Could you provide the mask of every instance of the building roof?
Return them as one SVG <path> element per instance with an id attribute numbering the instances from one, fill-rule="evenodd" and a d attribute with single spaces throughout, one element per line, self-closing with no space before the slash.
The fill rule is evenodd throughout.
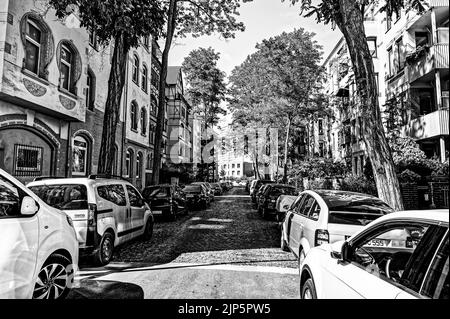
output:
<path id="1" fill-rule="evenodd" d="M 181 66 L 169 66 L 167 72 L 166 83 L 170 85 L 177 84 L 178 78 L 178 76 L 181 70 Z"/>

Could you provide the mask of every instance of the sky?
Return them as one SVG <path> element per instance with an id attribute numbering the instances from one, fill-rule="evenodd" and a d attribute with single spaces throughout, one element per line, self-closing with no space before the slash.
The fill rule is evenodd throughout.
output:
<path id="1" fill-rule="evenodd" d="M 222 39 L 219 35 L 207 36 L 194 39 L 189 37 L 181 39 L 177 39 L 170 52 L 169 57 L 169 65 L 176 66 L 181 65 L 184 59 L 191 51 L 200 47 L 212 47 L 215 51 L 220 53 L 220 59 L 217 66 L 229 76 L 234 67 L 241 64 L 249 54 L 255 52 L 255 45 L 263 40 L 280 34 L 284 31 L 289 32 L 302 27 L 307 31 L 316 33 L 315 39 L 323 48 L 324 53 L 323 61 L 336 44 L 341 36 L 340 30 L 332 30 L 331 26 L 316 22 L 314 17 L 306 18 L 299 16 L 299 5 L 293 6 L 287 1 L 283 2 L 280 0 L 253 0 L 252 2 L 241 4 L 239 21 L 244 22 L 246 29 L 244 32 L 237 32 L 235 39 Z M 229 123 L 230 114 L 224 120 Z"/>

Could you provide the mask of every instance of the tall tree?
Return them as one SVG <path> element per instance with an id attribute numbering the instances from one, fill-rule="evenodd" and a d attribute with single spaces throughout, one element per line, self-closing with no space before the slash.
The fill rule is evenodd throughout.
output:
<path id="1" fill-rule="evenodd" d="M 114 49 L 111 64 L 111 69 L 108 82 L 108 90 L 103 123 L 103 129 L 100 150 L 98 173 L 112 173 L 113 167 L 116 130 L 119 119 L 120 103 L 126 76 L 127 55 L 130 48 L 138 46 L 140 41 L 144 37 L 161 32 L 165 19 L 164 9 L 158 1 L 138 0 L 49 0 L 50 5 L 55 8 L 57 17 L 63 18 L 76 11 L 81 21 L 81 26 L 85 27 L 95 34 L 100 45 L 112 44 Z"/>
<path id="2" fill-rule="evenodd" d="M 319 1 L 318 5 L 313 4 L 311 0 L 288 0 L 293 4 L 300 3 L 302 13 L 306 12 L 306 16 L 316 15 L 317 22 L 332 23 L 338 26 L 344 37 L 349 50 L 359 98 L 360 108 L 362 114 L 364 138 L 368 156 L 372 166 L 379 196 L 397 210 L 403 210 L 403 202 L 393 160 L 383 127 L 379 105 L 373 61 L 367 42 L 364 25 L 364 13 L 368 5 L 381 5 L 381 11 L 387 11 L 388 16 L 404 8 L 411 8 L 422 9 L 421 0 L 325 0 Z"/>
<path id="3" fill-rule="evenodd" d="M 156 155 L 154 159 L 153 167 L 152 184 L 159 184 L 161 163 L 161 146 L 164 120 L 165 98 L 165 91 L 168 63 L 168 57 L 173 40 L 175 36 L 184 37 L 189 34 L 194 37 L 198 37 L 202 35 L 210 35 L 217 32 L 225 38 L 233 38 L 236 31 L 244 31 L 244 26 L 242 22 L 238 22 L 235 17 L 239 15 L 238 10 L 240 6 L 241 2 L 251 2 L 251 0 L 169 0 L 167 11 L 167 23 L 165 33 L 165 43 L 162 58 L 162 67 L 160 77 L 158 109 L 155 137 L 155 142 L 154 151 Z M 161 2 L 166 3 L 166 1 L 161 0 Z"/>
<path id="4" fill-rule="evenodd" d="M 187 84 L 187 95 L 194 108 L 194 114 L 202 115 L 205 127 L 205 131 L 210 126 L 217 124 L 219 120 L 219 115 L 225 115 L 226 111 L 220 106 L 221 102 L 225 100 L 226 89 L 225 78 L 226 75 L 216 66 L 221 54 L 215 52 L 211 47 L 207 48 L 201 48 L 191 51 L 182 64 Z"/>
<path id="5" fill-rule="evenodd" d="M 239 110 L 238 116 L 242 119 L 243 113 L 251 117 L 246 120 L 255 119 L 255 105 L 259 110 L 260 116 L 255 120 L 263 124 L 285 128 L 284 134 L 284 164 L 283 181 L 287 182 L 287 171 L 289 148 L 292 127 L 302 119 L 316 112 L 323 110 L 325 106 L 325 101 L 319 93 L 319 86 L 322 73 L 322 69 L 319 65 L 321 56 L 321 48 L 313 39 L 314 35 L 301 28 L 290 33 L 284 32 L 279 35 L 263 41 L 256 46 L 257 51 L 253 54 L 239 67 L 234 70 L 230 79 L 232 84 L 231 91 L 232 98 L 231 109 L 235 111 Z M 248 113 L 249 108 L 254 111 Z"/>

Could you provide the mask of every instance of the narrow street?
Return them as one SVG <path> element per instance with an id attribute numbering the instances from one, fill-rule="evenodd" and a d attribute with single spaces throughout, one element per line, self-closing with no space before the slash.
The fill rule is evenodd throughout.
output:
<path id="1" fill-rule="evenodd" d="M 297 262 L 291 253 L 282 252 L 279 246 L 280 231 L 276 222 L 263 220 L 252 206 L 249 197 L 242 188 L 235 188 L 222 196 L 218 196 L 209 209 L 189 212 L 188 216 L 179 216 L 175 222 L 159 220 L 155 223 L 153 238 L 147 242 L 138 240 L 117 248 L 112 262 L 104 268 L 91 268 L 87 265 L 81 267 L 76 282 L 76 287 L 68 298 L 194 298 L 281 298 L 286 299 L 299 297 L 299 288 Z"/>

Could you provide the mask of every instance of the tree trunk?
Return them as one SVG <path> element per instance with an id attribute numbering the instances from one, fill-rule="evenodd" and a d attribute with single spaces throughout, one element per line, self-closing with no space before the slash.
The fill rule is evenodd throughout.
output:
<path id="1" fill-rule="evenodd" d="M 385 201 L 396 210 L 403 210 L 403 203 L 400 188 L 389 146 L 384 132 L 378 100 L 378 95 L 372 57 L 369 50 L 364 29 L 363 17 L 363 13 L 359 7 L 358 3 L 353 0 L 339 0 L 341 19 L 337 19 L 337 24 L 344 35 L 349 49 L 356 81 L 358 96 L 360 99 L 360 111 L 363 121 L 363 125 L 364 139 L 367 151 L 373 170 L 379 197 Z"/>
<path id="2" fill-rule="evenodd" d="M 157 121 L 155 131 L 154 160 L 153 167 L 152 184 L 155 185 L 160 183 L 160 172 L 162 152 L 161 146 L 165 114 L 166 98 L 165 93 L 168 64 L 168 57 L 172 42 L 176 26 L 177 6 L 177 0 L 170 0 L 167 24 L 167 36 L 162 56 L 162 67 L 159 82 L 159 95 Z"/>
<path id="3" fill-rule="evenodd" d="M 285 145 L 284 154 L 284 158 L 283 177 L 283 183 L 287 183 L 287 179 L 288 167 L 287 168 L 288 160 L 288 146 L 290 135 L 291 119 L 288 115 L 288 119 L 286 131 Z"/>
<path id="4" fill-rule="evenodd" d="M 111 65 L 111 69 L 108 82 L 108 94 L 105 107 L 102 136 L 101 141 L 98 168 L 98 174 L 112 174 L 115 154 L 114 155 L 117 124 L 120 118 L 119 115 L 121 98 L 126 77 L 126 71 L 127 55 L 129 48 L 128 42 L 123 33 L 121 33 L 115 38 L 113 55 Z"/>

